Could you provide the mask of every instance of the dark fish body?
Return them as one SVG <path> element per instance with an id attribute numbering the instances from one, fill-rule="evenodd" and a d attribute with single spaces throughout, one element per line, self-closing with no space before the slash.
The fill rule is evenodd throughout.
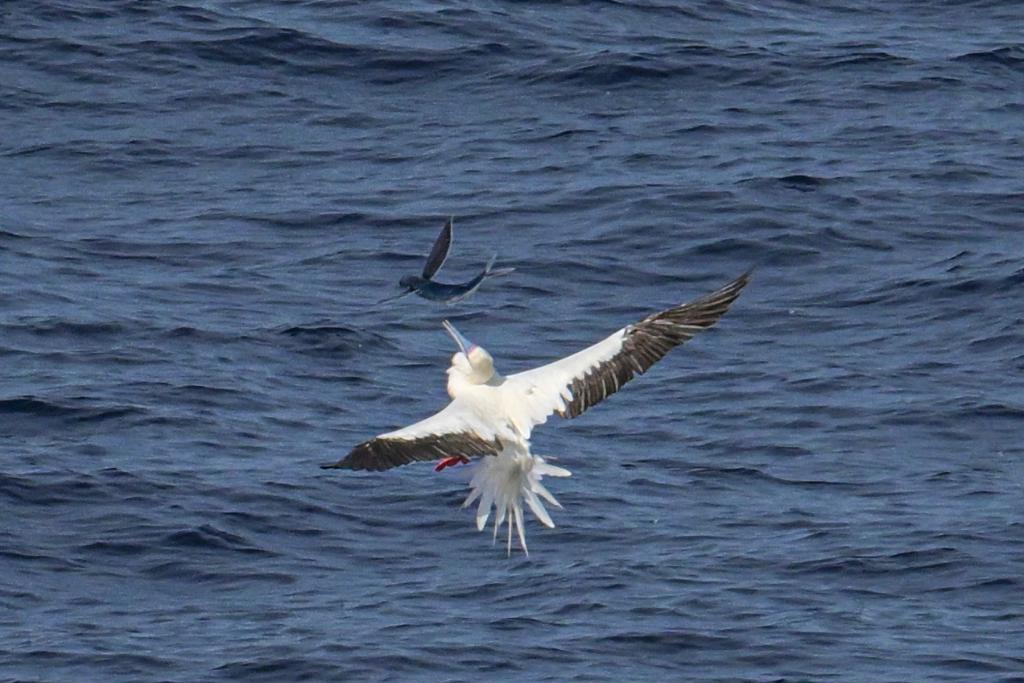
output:
<path id="1" fill-rule="evenodd" d="M 447 303 L 454 303 L 472 294 L 480 285 L 483 281 L 491 277 L 506 275 L 515 269 L 509 268 L 492 270 L 490 263 L 488 266 L 475 277 L 467 282 L 458 284 L 451 284 L 422 279 L 415 276 L 408 276 L 402 280 L 404 285 L 407 278 L 411 281 L 414 277 L 417 282 L 410 287 L 414 293 L 425 299 Z"/>
<path id="2" fill-rule="evenodd" d="M 462 284 L 449 284 L 434 282 L 428 282 L 423 286 L 415 289 L 415 293 L 421 297 L 429 300 L 447 303 L 453 303 L 461 299 L 475 291 L 484 278 L 481 275 L 468 283 Z"/>

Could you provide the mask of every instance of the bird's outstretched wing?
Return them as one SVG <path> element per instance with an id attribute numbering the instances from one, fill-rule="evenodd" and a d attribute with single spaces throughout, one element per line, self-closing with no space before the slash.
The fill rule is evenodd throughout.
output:
<path id="1" fill-rule="evenodd" d="M 444 263 L 449 253 L 452 244 L 453 226 L 453 219 L 449 218 L 439 234 L 433 246 L 425 264 L 422 274 L 423 279 L 431 280 Z"/>
<path id="2" fill-rule="evenodd" d="M 637 375 L 643 373 L 675 347 L 715 324 L 738 296 L 751 277 L 749 271 L 716 291 L 693 301 L 650 315 L 637 323 L 624 327 L 603 340 L 575 354 L 532 370 L 508 376 L 505 381 L 527 409 L 533 425 L 544 423 L 553 412 L 567 419 L 576 417 L 617 391 Z"/>
<path id="3" fill-rule="evenodd" d="M 357 445 L 342 459 L 336 463 L 320 466 L 325 469 L 334 468 L 379 471 L 417 461 L 426 461 L 455 456 L 471 457 L 498 454 L 502 449 L 495 433 L 477 418 L 466 407 L 456 400 L 435 415 L 404 428 L 380 435 Z"/>

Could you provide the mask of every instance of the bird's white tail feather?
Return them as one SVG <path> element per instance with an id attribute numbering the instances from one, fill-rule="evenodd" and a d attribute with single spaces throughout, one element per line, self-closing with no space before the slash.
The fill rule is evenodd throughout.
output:
<path id="1" fill-rule="evenodd" d="M 507 448 L 498 455 L 483 457 L 475 462 L 476 469 L 470 482 L 471 491 L 462 507 L 467 507 L 479 498 L 476 520 L 478 530 L 483 530 L 490 515 L 491 507 L 495 508 L 494 535 L 495 541 L 501 525 L 507 522 L 508 526 L 507 550 L 510 555 L 513 526 L 517 529 L 521 546 L 528 555 L 523 516 L 524 500 L 540 522 L 551 529 L 555 526 L 543 503 L 542 498 L 558 508 L 562 507 L 554 497 L 541 483 L 543 476 L 567 477 L 571 475 L 568 470 L 546 463 L 543 458 L 515 448 Z"/>

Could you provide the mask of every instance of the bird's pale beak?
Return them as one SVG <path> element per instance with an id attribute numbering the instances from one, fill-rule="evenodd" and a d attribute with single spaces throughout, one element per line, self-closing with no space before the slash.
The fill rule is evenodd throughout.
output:
<path id="1" fill-rule="evenodd" d="M 448 320 L 444 320 L 443 324 L 446 330 L 456 343 L 460 349 L 467 357 L 476 345 L 463 336 Z"/>

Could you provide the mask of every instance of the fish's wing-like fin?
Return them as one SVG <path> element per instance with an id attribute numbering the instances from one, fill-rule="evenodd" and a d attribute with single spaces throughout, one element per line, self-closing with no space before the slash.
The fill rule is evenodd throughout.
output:
<path id="1" fill-rule="evenodd" d="M 474 416 L 473 412 L 456 400 L 434 415 L 404 428 L 383 434 L 357 445 L 339 462 L 320 466 L 325 469 L 346 469 L 379 471 L 418 461 L 427 461 L 456 456 L 472 457 L 498 454 L 501 450 L 501 445 L 495 433 Z"/>
<path id="2" fill-rule="evenodd" d="M 444 263 L 450 251 L 453 237 L 453 218 L 449 218 L 439 234 L 433 246 L 425 264 L 422 274 L 423 279 L 431 280 Z"/>
<path id="3" fill-rule="evenodd" d="M 690 302 L 648 316 L 637 323 L 624 327 L 601 341 L 575 354 L 538 368 L 506 377 L 509 387 L 526 407 L 533 425 L 544 423 L 553 412 L 567 419 L 576 417 L 617 391 L 635 376 L 643 373 L 675 347 L 687 341 L 701 331 L 714 325 L 727 310 L 749 281 L 749 271 L 716 291 Z"/>

